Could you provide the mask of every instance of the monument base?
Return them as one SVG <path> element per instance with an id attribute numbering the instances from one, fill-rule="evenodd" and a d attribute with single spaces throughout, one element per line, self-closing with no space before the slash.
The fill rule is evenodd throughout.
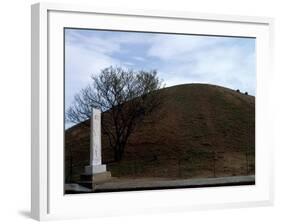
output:
<path id="1" fill-rule="evenodd" d="M 90 165 L 85 167 L 85 174 L 91 175 L 92 174 L 101 173 L 106 172 L 106 165 L 100 164 L 102 165 Z"/>
<path id="2" fill-rule="evenodd" d="M 105 182 L 110 180 L 111 178 L 111 172 L 108 171 L 100 173 L 92 174 L 92 180 L 93 184 L 96 184 Z"/>
<path id="3" fill-rule="evenodd" d="M 106 165 L 100 164 L 102 165 L 94 165 L 86 166 L 85 169 L 85 173 L 80 176 L 81 181 L 80 183 L 81 185 L 92 189 L 93 190 L 94 190 L 96 185 L 99 184 L 109 181 L 111 178 L 111 173 L 110 171 L 106 171 Z"/>
<path id="4" fill-rule="evenodd" d="M 110 180 L 111 178 L 111 173 L 110 171 L 106 171 L 104 172 L 93 174 L 82 174 L 80 177 L 81 180 L 79 184 L 83 186 L 91 189 L 94 190 L 96 185 L 104 183 Z"/>

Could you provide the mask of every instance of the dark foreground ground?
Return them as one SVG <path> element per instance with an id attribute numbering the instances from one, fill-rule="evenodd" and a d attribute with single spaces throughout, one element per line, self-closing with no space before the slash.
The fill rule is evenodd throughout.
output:
<path id="1" fill-rule="evenodd" d="M 209 178 L 187 179 L 181 179 L 155 178 L 143 178 L 131 179 L 117 178 L 113 178 L 108 182 L 96 185 L 95 190 L 93 190 L 84 186 L 76 184 L 65 184 L 65 190 L 66 194 L 85 193 L 111 192 L 129 191 L 150 190 L 170 189 L 183 188 L 192 188 L 209 187 L 230 186 L 251 185 L 255 185 L 255 178 L 254 174 L 249 176 L 239 176 L 227 177 Z"/>

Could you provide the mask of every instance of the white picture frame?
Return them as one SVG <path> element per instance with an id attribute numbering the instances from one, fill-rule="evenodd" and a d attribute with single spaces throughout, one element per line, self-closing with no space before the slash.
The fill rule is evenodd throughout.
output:
<path id="1" fill-rule="evenodd" d="M 127 214 L 175 211 L 184 211 L 193 209 L 258 206 L 263 205 L 271 205 L 273 201 L 273 162 L 272 141 L 270 133 L 271 116 L 267 103 L 272 79 L 273 19 L 269 18 L 241 16 L 207 14 L 184 12 L 176 12 L 114 9 L 101 9 L 97 7 L 42 3 L 32 5 L 32 130 L 31 209 L 32 218 L 39 220 L 108 216 Z M 63 27 L 94 28 L 117 30 L 151 31 L 229 36 L 246 36 L 255 37 L 257 41 L 257 82 L 256 105 L 256 184 L 252 186 L 243 186 L 185 189 L 162 190 L 73 195 L 65 195 L 63 188 L 63 92 Z"/>

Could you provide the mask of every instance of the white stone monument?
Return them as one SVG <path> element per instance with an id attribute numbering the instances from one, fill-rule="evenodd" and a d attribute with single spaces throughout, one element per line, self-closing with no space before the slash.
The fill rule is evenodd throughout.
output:
<path id="1" fill-rule="evenodd" d="M 101 149 L 101 111 L 98 109 L 93 108 L 92 111 L 91 120 L 91 124 L 90 145 L 90 165 L 85 167 L 85 175 L 91 176 L 91 180 L 94 184 L 106 181 L 111 177 L 111 173 L 108 171 L 106 171 L 106 165 L 102 164 Z"/>

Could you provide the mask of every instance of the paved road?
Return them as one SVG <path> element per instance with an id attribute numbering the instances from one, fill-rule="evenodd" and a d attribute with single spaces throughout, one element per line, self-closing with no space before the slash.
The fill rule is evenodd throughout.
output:
<path id="1" fill-rule="evenodd" d="M 236 176 L 234 177 L 229 177 L 211 178 L 189 179 L 180 179 L 175 180 L 167 179 L 125 179 L 127 180 L 122 179 L 118 179 L 114 181 L 109 182 L 98 185 L 96 185 L 95 192 L 114 191 L 134 190 L 157 189 L 183 188 L 207 187 L 216 186 L 223 186 L 244 185 L 255 184 L 255 176 Z"/>
<path id="2" fill-rule="evenodd" d="M 157 189 L 164 189 L 183 188 L 187 188 L 210 187 L 226 186 L 245 185 L 255 185 L 255 176 L 253 175 L 251 176 L 239 176 L 227 177 L 211 178 L 189 179 L 176 179 L 154 178 L 149 178 L 127 179 L 113 178 L 108 182 L 96 185 L 94 192 L 101 192 L 124 191 L 148 190 Z M 90 189 L 86 190 L 81 188 L 81 191 L 75 193 L 88 193 Z"/>

